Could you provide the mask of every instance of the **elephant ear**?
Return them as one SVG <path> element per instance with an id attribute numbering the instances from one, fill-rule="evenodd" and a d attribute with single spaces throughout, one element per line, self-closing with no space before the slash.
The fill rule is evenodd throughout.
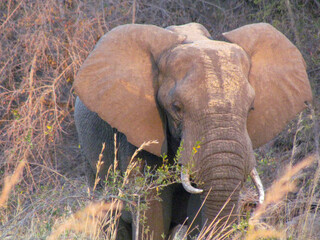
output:
<path id="1" fill-rule="evenodd" d="M 185 37 L 161 28 L 151 25 L 128 24 L 120 26 L 112 30 L 103 36 L 83 64 L 77 75 L 74 84 L 75 91 L 86 106 L 92 111 L 96 113 L 113 127 L 126 135 L 129 142 L 138 147 L 145 141 L 156 140 L 161 144 L 153 144 L 144 149 L 156 155 L 161 155 L 161 145 L 164 139 L 164 135 L 161 120 L 156 105 L 154 91 L 154 80 L 157 74 L 157 68 L 155 65 L 155 61 L 162 52 L 182 42 Z"/>
<path id="2" fill-rule="evenodd" d="M 259 23 L 245 26 L 223 34 L 228 40 L 241 46 L 251 58 L 251 68 L 249 74 L 249 81 L 255 90 L 254 111 L 251 111 L 248 117 L 247 126 L 254 148 L 256 148 L 266 143 L 276 136 L 285 126 L 291 120 L 301 111 L 306 107 L 305 102 L 312 100 L 312 94 L 306 70 L 306 65 L 302 56 L 298 49 L 281 33 L 269 24 L 263 23 Z"/>
<path id="3" fill-rule="evenodd" d="M 196 41 L 205 40 L 211 39 L 211 36 L 207 29 L 202 25 L 198 23 L 187 23 L 189 24 L 179 25 L 180 26 L 173 25 L 166 28 L 166 29 L 176 33 L 178 34 L 185 35 L 186 37 L 185 41 L 182 43 L 191 43 Z"/>

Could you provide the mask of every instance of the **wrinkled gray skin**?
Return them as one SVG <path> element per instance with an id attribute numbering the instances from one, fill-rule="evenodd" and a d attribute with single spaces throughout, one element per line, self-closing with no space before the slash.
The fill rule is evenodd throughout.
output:
<path id="1" fill-rule="evenodd" d="M 237 115 L 235 108 L 230 108 L 226 102 L 219 108 L 202 110 L 201 101 L 207 102 L 210 97 L 210 93 L 200 93 L 204 90 L 198 87 L 198 82 L 192 80 L 194 72 L 202 71 L 200 65 L 200 69 L 194 68 L 189 72 L 190 78 L 177 84 L 170 83 L 170 77 L 161 75 L 160 78 L 169 78 L 169 80 L 162 80 L 163 84 L 158 88 L 157 101 L 167 125 L 167 134 L 166 132 L 169 160 L 173 157 L 182 138 L 185 145 L 191 149 L 196 140 L 202 140 L 201 150 L 198 156 L 200 162 L 198 171 L 204 184 L 204 192 L 200 199 L 199 195 L 190 195 L 179 185 L 172 186 L 165 189 L 162 194 L 165 213 L 166 230 L 171 225 L 180 224 L 189 216 L 190 222 L 201 203 L 203 199 L 209 191 L 213 187 L 203 212 L 196 222 L 201 227 L 207 219 L 214 219 L 229 196 L 234 191 L 229 203 L 221 214 L 227 216 L 238 200 L 239 192 L 245 177 L 250 172 L 248 159 L 254 159 L 251 143 L 246 130 L 246 120 L 254 96 L 245 102 L 241 101 L 242 94 L 250 95 L 246 93 L 233 93 L 237 97 L 235 101 L 240 106 Z M 84 155 L 94 170 L 101 148 L 104 141 L 108 150 L 104 152 L 104 168 L 99 172 L 106 173 L 114 158 L 114 133 L 117 133 L 118 144 L 119 148 L 118 157 L 121 171 L 124 172 L 132 155 L 137 148 L 126 141 L 126 137 L 114 129 L 96 114 L 88 110 L 81 101 L 77 98 L 75 109 L 75 120 L 81 146 Z M 145 159 L 148 165 L 153 166 L 161 163 L 161 158 L 142 150 L 139 157 Z M 129 230 L 120 232 L 129 240 L 131 219 L 126 213 L 122 220 L 129 224 L 124 228 Z M 190 108 L 190 114 L 185 114 L 186 119 L 182 120 L 181 115 L 182 108 Z M 173 69 L 165 65 L 165 59 L 162 67 L 175 74 Z M 190 90 L 182 96 L 181 91 L 185 88 Z M 180 99 L 172 101 L 179 98 L 174 95 L 178 92 Z M 187 106 L 182 105 L 183 101 L 188 102 Z M 210 198 L 215 199 L 211 203 Z"/>
<path id="2" fill-rule="evenodd" d="M 106 143 L 103 160 L 105 162 L 100 172 L 100 178 L 103 180 L 107 170 L 114 160 L 114 134 L 117 133 L 117 146 L 122 146 L 118 148 L 117 158 L 119 161 L 119 167 L 122 173 L 125 172 L 129 161 L 137 148 L 128 142 L 125 135 L 119 132 L 102 119 L 95 113 L 91 111 L 83 104 L 81 100 L 77 97 L 75 105 L 75 112 L 74 116 L 82 153 L 86 161 L 86 167 L 85 172 L 90 186 L 94 185 L 95 172 L 97 160 L 101 151 L 103 143 Z M 196 210 L 199 209 L 200 199 L 198 195 L 190 198 L 190 194 L 186 192 L 180 184 L 175 184 L 164 189 L 161 194 L 162 202 L 165 210 L 164 213 L 164 221 L 166 225 L 165 227 L 168 231 L 171 225 L 183 224 L 188 214 L 193 217 L 196 213 Z M 118 232 L 118 239 L 125 240 L 131 239 L 131 236 L 134 235 L 134 229 L 132 229 L 132 217 L 130 213 L 124 212 L 121 217 Z M 147 165 L 154 167 L 162 164 L 162 159 L 146 151 L 141 151 L 137 157 L 145 160 Z M 188 204 L 188 200 L 194 198 L 194 199 L 189 202 L 193 204 L 189 208 L 190 210 L 187 214 Z"/>
<path id="3" fill-rule="evenodd" d="M 182 223 L 187 216 L 191 219 L 201 202 L 208 195 L 201 215 L 197 221 L 201 228 L 205 223 L 213 221 L 230 196 L 229 202 L 219 215 L 224 222 L 237 203 L 241 187 L 246 177 L 254 167 L 255 161 L 251 142 L 247 130 L 247 118 L 254 99 L 254 91 L 246 77 L 248 69 L 247 65 L 239 65 L 243 62 L 248 63 L 245 52 L 236 46 L 212 45 L 211 43 L 207 45 L 188 44 L 178 46 L 163 53 L 156 63 L 159 70 L 155 92 L 156 100 L 166 133 L 167 149 L 167 156 L 172 160 L 181 141 L 185 150 L 182 152 L 181 163 L 185 166 L 190 163 L 190 157 L 197 140 L 201 142 L 201 148 L 193 158 L 194 170 L 204 192 L 199 196 L 190 195 L 178 185 L 169 187 L 162 192 L 165 215 L 166 229 L 175 224 Z M 94 113 L 90 112 L 78 99 L 75 110 L 75 119 L 80 141 L 84 154 L 94 169 L 103 142 L 107 143 L 107 154 L 102 172 L 106 173 L 113 160 L 113 138 L 114 130 Z M 120 169 L 124 172 L 135 147 L 128 143 L 123 135 L 119 134 L 119 155 Z M 142 152 L 140 157 L 146 160 L 148 165 L 160 164 L 161 160 L 148 152 Z M 128 222 L 128 218 L 123 219 Z"/>

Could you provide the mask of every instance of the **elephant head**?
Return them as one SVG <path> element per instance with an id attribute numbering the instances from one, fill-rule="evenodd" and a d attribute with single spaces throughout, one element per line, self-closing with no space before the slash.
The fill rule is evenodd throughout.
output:
<path id="1" fill-rule="evenodd" d="M 102 37 L 82 66 L 74 83 L 75 90 L 85 105 L 112 126 L 125 134 L 129 142 L 138 147 L 147 140 L 158 140 L 159 144 L 147 146 L 146 150 L 158 156 L 165 152 L 174 154 L 182 140 L 184 149 L 180 161 L 183 166 L 191 166 L 203 189 L 202 198 L 209 193 L 204 210 L 204 219 L 213 220 L 227 199 L 231 196 L 230 201 L 219 216 L 226 216 L 237 202 L 241 185 L 255 165 L 253 150 L 274 138 L 293 117 L 305 107 L 305 101 L 310 101 L 312 96 L 304 61 L 298 49 L 282 34 L 270 25 L 264 23 L 248 25 L 223 34 L 231 43 L 211 40 L 209 32 L 201 24 L 191 23 L 181 26 L 172 26 L 166 29 L 150 25 L 129 24 L 117 27 Z M 197 141 L 201 141 L 200 148 L 195 155 L 193 150 Z"/>

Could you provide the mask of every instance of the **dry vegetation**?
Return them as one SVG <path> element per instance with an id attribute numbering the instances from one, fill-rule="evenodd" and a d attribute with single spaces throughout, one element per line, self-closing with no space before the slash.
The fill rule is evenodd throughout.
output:
<path id="1" fill-rule="evenodd" d="M 85 182 L 73 121 L 73 101 L 72 82 L 79 67 L 100 37 L 115 26 L 130 22 L 154 24 L 163 27 L 175 24 L 182 24 L 193 21 L 203 24 L 215 39 L 222 39 L 221 33 L 249 23 L 265 21 L 276 27 L 298 46 L 306 61 L 315 99 L 313 104 L 276 139 L 257 151 L 258 169 L 264 183 L 270 190 L 266 203 L 258 209 L 253 218 L 241 220 L 239 225 L 233 227 L 233 234 L 225 233 L 220 235 L 219 239 L 234 238 L 258 239 L 258 236 L 288 239 L 320 239 L 320 217 L 318 210 L 320 202 L 319 189 L 320 170 L 319 165 L 319 132 L 318 121 L 319 115 L 320 67 L 320 2 L 316 0 L 283 0 L 279 1 L 251 0 L 244 1 L 162 0 L 137 1 L 83 0 L 1 0 L 0 5 L 0 173 L 1 178 L 0 217 L 0 239 L 46 239 L 52 232 L 51 239 L 55 239 L 61 234 L 60 239 L 111 239 L 114 223 L 110 223 L 106 216 L 116 216 L 118 201 L 106 203 L 93 201 L 97 199 L 94 192 L 89 192 Z M 241 203 L 243 207 L 255 197 L 249 181 Z M 107 226 L 107 236 L 100 231 L 101 226 Z M 270 187 L 274 180 L 283 176 L 275 186 Z M 297 165 L 296 167 L 285 170 L 284 165 Z M 305 170 L 299 171 L 303 164 L 310 165 Z M 293 189 L 292 180 L 297 187 Z"/>

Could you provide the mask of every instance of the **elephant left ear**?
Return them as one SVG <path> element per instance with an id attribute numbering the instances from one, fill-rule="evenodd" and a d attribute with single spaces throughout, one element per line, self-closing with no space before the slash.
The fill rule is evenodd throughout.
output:
<path id="1" fill-rule="evenodd" d="M 249 74 L 249 82 L 255 90 L 254 111 L 251 111 L 248 117 L 247 124 L 248 131 L 254 148 L 261 146 L 275 137 L 285 126 L 290 121 L 301 111 L 306 107 L 305 102 L 312 100 L 312 94 L 310 85 L 306 71 L 306 64 L 299 50 L 281 33 L 269 24 L 262 23 L 250 24 L 223 34 L 228 40 L 240 46 L 244 49 L 251 59 L 251 68 Z"/>

